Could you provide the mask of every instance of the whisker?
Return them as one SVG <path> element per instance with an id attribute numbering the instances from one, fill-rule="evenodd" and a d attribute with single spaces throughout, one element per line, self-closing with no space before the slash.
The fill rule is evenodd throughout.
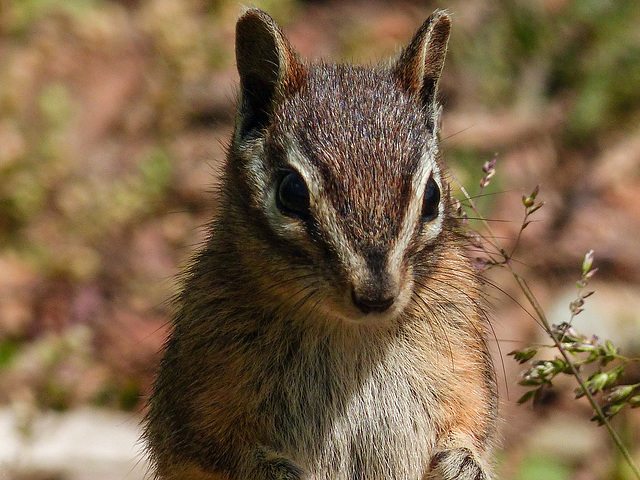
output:
<path id="1" fill-rule="evenodd" d="M 435 320 L 436 324 L 442 332 L 445 338 L 449 352 L 452 368 L 455 372 L 455 361 L 450 341 L 446 329 L 440 321 L 440 317 L 424 299 L 418 295 L 413 295 L 412 299 L 418 308 L 431 320 Z M 426 322 L 431 330 L 432 328 L 434 339 L 438 338 L 433 330 L 433 322 Z M 419 281 L 414 280 L 418 285 L 424 288 L 428 288 L 423 286 Z M 420 299 L 420 304 L 416 301 Z"/>
<path id="2" fill-rule="evenodd" d="M 471 125 L 449 135 L 440 139 L 440 143 L 443 144 L 447 142 L 445 141 L 476 126 L 475 122 L 474 124 Z"/>
<path id="3" fill-rule="evenodd" d="M 519 221 L 506 219 L 495 219 L 483 217 L 473 217 L 467 216 L 465 217 L 467 220 L 474 221 L 485 221 L 491 223 L 519 223 Z"/>
<path id="4" fill-rule="evenodd" d="M 480 284 L 485 284 L 493 288 L 498 291 L 504 295 L 512 301 L 518 306 L 533 320 L 541 327 L 543 326 L 536 317 L 521 303 L 504 289 L 495 283 L 484 276 L 479 275 L 478 277 Z M 446 273 L 451 273 L 452 277 L 449 278 L 456 279 L 456 275 L 460 273 L 453 269 L 447 267 L 439 266 L 440 270 Z"/>
<path id="5" fill-rule="evenodd" d="M 508 389 L 506 369 L 502 352 L 495 330 L 485 310 L 478 307 L 476 300 L 464 291 L 449 283 L 431 275 L 430 279 L 440 283 L 456 291 L 461 294 L 468 300 L 470 305 L 484 319 L 485 323 L 490 329 L 494 338 L 496 339 L 499 356 L 500 357 L 505 384 L 508 396 Z M 456 303 L 450 301 L 450 306 L 456 311 L 465 319 L 469 321 L 469 323 L 476 333 L 483 345 L 485 349 L 489 349 L 483 332 L 479 331 L 474 322 L 470 321 L 467 313 L 462 311 Z M 419 284 L 422 286 L 437 294 L 438 292 L 425 285 Z"/>
<path id="6" fill-rule="evenodd" d="M 503 190 L 495 192 L 485 192 L 474 195 L 469 195 L 469 197 L 463 196 L 459 198 L 455 197 L 460 203 L 465 203 L 469 204 L 471 200 L 475 200 L 481 198 L 508 194 L 518 192 L 520 191 L 517 189 L 511 189 L 507 190 Z"/>

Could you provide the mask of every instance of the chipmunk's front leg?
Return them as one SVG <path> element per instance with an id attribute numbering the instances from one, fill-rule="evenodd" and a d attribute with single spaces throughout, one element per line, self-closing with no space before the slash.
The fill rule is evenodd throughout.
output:
<path id="1" fill-rule="evenodd" d="M 480 460 L 469 448 L 463 447 L 438 451 L 433 457 L 431 463 L 431 470 L 424 480 L 491 480 L 489 473 L 481 464 Z"/>
<path id="2" fill-rule="evenodd" d="M 301 467 L 291 460 L 283 456 L 264 447 L 258 446 L 253 449 L 246 462 L 242 476 L 242 480 L 303 480 L 305 473 Z"/>

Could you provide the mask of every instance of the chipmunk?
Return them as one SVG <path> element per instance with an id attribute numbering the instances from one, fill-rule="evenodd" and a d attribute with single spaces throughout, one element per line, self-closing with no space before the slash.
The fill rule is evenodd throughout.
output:
<path id="1" fill-rule="evenodd" d="M 437 142 L 439 106 L 435 98 L 450 34 L 450 15 L 440 10 L 430 16 L 396 60 L 371 68 L 346 64 L 312 63 L 301 60 L 275 22 L 263 11 L 249 8 L 237 21 L 236 54 L 241 87 L 236 122 L 217 197 L 218 203 L 209 238 L 188 269 L 150 404 L 144 433 L 157 478 L 165 480 L 428 480 L 490 480 L 490 451 L 495 435 L 497 401 L 493 367 L 485 342 L 487 324 L 476 274 L 465 254 L 463 237 L 456 226 Z"/>

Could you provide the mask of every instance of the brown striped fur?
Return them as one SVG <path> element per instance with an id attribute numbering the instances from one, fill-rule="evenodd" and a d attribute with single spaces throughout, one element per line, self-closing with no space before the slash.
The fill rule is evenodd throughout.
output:
<path id="1" fill-rule="evenodd" d="M 241 90 L 236 128 L 228 155 L 210 238 L 187 272 L 152 398 L 145 436 L 157 478 L 165 480 L 429 480 L 490 480 L 490 451 L 496 422 L 496 397 L 493 369 L 484 340 L 487 328 L 478 283 L 450 213 L 450 201 L 437 146 L 437 84 L 444 61 L 451 20 L 445 12 L 436 12 L 426 21 L 397 61 L 371 68 L 348 65 L 312 64 L 300 60 L 276 24 L 263 12 L 251 8 L 237 22 L 237 51 Z M 283 176 L 295 170 L 308 188 L 309 209 L 296 217 L 278 205 Z M 429 205 L 427 184 L 435 185 L 441 195 Z"/>

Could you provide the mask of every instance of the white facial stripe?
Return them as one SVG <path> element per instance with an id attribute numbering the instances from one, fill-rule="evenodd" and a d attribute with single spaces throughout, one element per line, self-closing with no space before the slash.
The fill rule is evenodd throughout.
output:
<path id="1" fill-rule="evenodd" d="M 240 152 L 247 164 L 247 173 L 250 178 L 250 183 L 256 187 L 256 199 L 253 200 L 259 205 L 264 205 L 263 209 L 273 230 L 279 235 L 302 238 L 306 234 L 303 227 L 298 222 L 284 217 L 279 211 L 276 205 L 276 198 L 277 192 L 272 186 L 271 173 L 266 166 L 264 160 L 264 139 L 259 138 L 250 143 L 245 142 Z M 295 163 L 293 166 L 299 171 L 304 178 L 310 189 L 316 184 L 309 179 L 308 169 L 304 169 Z"/>
<path id="2" fill-rule="evenodd" d="M 434 156 L 427 152 L 433 152 L 436 147 L 430 146 L 420 160 L 418 170 L 412 180 L 412 190 L 414 193 L 410 200 L 403 220 L 403 224 L 393 249 L 389 254 L 388 263 L 388 267 L 389 271 L 397 271 L 401 264 L 405 253 L 414 234 L 415 230 L 420 224 L 419 220 L 421 215 L 426 185 L 432 174 L 434 180 L 442 192 L 442 182 L 439 169 Z M 439 214 L 434 220 L 425 226 L 425 236 L 428 238 L 435 238 L 441 230 L 442 226 L 443 203 L 442 200 L 438 206 Z"/>
<path id="3" fill-rule="evenodd" d="M 326 220 L 323 224 L 329 236 L 333 241 L 333 245 L 341 260 L 344 264 L 349 266 L 354 271 L 361 271 L 365 263 L 352 249 L 343 231 L 338 227 L 339 223 L 336 212 L 332 204 L 328 200 L 327 195 L 323 194 L 324 185 L 322 179 L 317 170 L 310 162 L 307 157 L 298 150 L 294 141 L 290 141 L 291 148 L 289 150 L 287 160 L 290 166 L 298 171 L 305 181 L 309 190 L 310 198 L 317 211 L 321 211 L 326 216 Z"/>
<path id="4" fill-rule="evenodd" d="M 256 186 L 257 190 L 257 201 L 259 205 L 262 199 L 269 196 L 266 190 L 269 183 L 269 174 L 264 164 L 263 158 L 264 152 L 264 140 L 258 139 L 251 142 L 244 142 L 239 152 L 248 165 L 247 173 L 250 178 L 250 183 Z"/>

